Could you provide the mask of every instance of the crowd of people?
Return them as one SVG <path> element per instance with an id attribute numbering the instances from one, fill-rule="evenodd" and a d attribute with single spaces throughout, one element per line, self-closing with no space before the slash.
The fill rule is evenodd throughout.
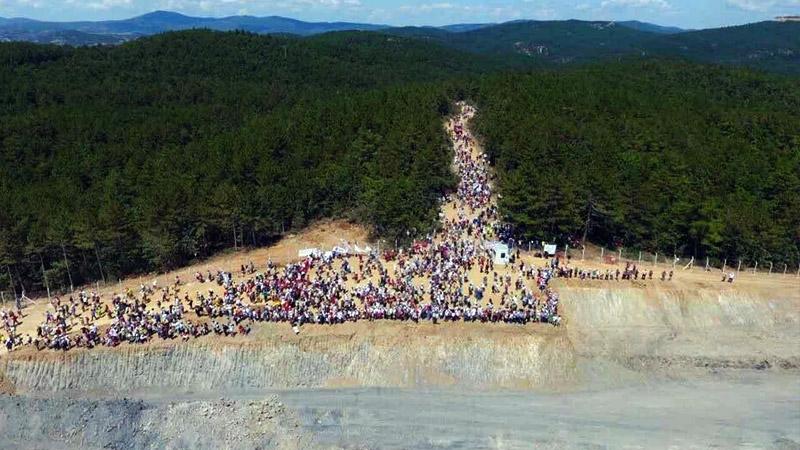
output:
<path id="1" fill-rule="evenodd" d="M 628 280 L 632 281 L 641 280 L 653 280 L 654 274 L 654 270 L 640 269 L 636 264 L 626 263 L 625 269 L 621 270 L 619 268 L 613 269 L 583 269 L 576 267 L 566 266 L 558 267 L 556 272 L 558 277 L 571 279 L 588 280 L 598 280 L 613 281 Z M 660 281 L 672 281 L 674 274 L 674 270 L 663 270 L 660 275 Z"/>
<path id="2" fill-rule="evenodd" d="M 232 272 L 220 271 L 194 274 L 196 284 L 211 287 L 191 296 L 178 276 L 171 286 L 141 285 L 137 293 L 130 290 L 113 296 L 110 302 L 103 302 L 98 293 L 83 291 L 65 300 L 55 299 L 35 335 L 21 336 L 14 332 L 21 319 L 13 313 L 3 313 L 7 349 L 28 344 L 40 349 L 68 349 L 74 347 L 116 346 L 122 343 L 143 343 L 158 337 L 164 339 L 187 339 L 212 334 L 231 336 L 248 334 L 254 322 L 281 322 L 289 324 L 296 333 L 306 324 L 338 324 L 357 321 L 500 322 L 519 324 L 542 322 L 559 325 L 558 296 L 549 286 L 550 280 L 561 273 L 553 265 L 512 264 L 499 271 L 495 268 L 495 254 L 487 242 L 508 230 L 500 222 L 492 197 L 487 156 L 479 151 L 466 125 L 475 113 L 470 106 L 462 105 L 462 112 L 451 122 L 450 133 L 454 144 L 455 166 L 460 179 L 456 192 L 443 200 L 453 206 L 451 215 L 442 213 L 442 229 L 409 249 L 401 249 L 389 260 L 376 252 L 358 255 L 333 253 L 315 254 L 281 267 L 268 261 L 263 271 L 257 271 L 255 264 L 242 265 L 239 280 Z"/>

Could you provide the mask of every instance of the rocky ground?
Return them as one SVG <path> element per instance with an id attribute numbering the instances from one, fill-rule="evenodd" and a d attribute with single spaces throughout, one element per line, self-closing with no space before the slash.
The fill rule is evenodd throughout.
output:
<path id="1" fill-rule="evenodd" d="M 108 449 L 311 449 L 315 448 L 458 449 L 598 448 L 665 449 L 669 448 L 792 449 L 800 448 L 800 382 L 796 376 L 755 371 L 742 371 L 687 381 L 663 381 L 632 384 L 624 387 L 556 394 L 541 394 L 528 391 L 485 390 L 432 387 L 420 389 L 373 388 L 350 389 L 299 389 L 272 392 L 232 391 L 216 401 L 207 399 L 208 394 L 175 394 L 151 391 L 140 397 L 118 399 L 58 396 L 51 398 L 0 396 L 0 449 L 58 449 L 65 448 Z"/>
<path id="2" fill-rule="evenodd" d="M 249 448 L 305 449 L 315 447 L 306 433 L 301 432 L 297 418 L 275 395 L 247 400 L 159 401 L 123 398 L 119 399 L 102 399 L 57 397 L 44 399 L 6 396 L 0 397 L 0 448 L 19 449 L 45 449 L 68 448 L 97 449 L 220 449 Z"/>

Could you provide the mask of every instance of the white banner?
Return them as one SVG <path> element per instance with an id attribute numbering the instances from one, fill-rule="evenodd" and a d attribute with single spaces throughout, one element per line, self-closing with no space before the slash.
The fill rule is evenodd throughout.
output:
<path id="1" fill-rule="evenodd" d="M 313 248 L 309 248 L 305 249 L 302 249 L 298 251 L 298 255 L 300 258 L 304 258 L 315 255 L 320 253 L 319 249 Z"/>

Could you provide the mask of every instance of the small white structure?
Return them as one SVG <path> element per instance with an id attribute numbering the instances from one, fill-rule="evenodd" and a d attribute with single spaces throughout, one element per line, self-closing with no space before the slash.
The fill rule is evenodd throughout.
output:
<path id="1" fill-rule="evenodd" d="M 298 251 L 298 257 L 302 258 L 306 258 L 310 256 L 315 256 L 320 254 L 321 253 L 319 249 L 315 248 L 306 248 Z"/>
<path id="2" fill-rule="evenodd" d="M 489 247 L 493 253 L 493 260 L 494 264 L 505 265 L 509 263 L 509 249 L 507 245 L 501 242 L 495 241 L 489 243 Z"/>
<path id="3" fill-rule="evenodd" d="M 350 250 L 348 247 L 336 246 L 332 250 L 335 255 L 340 256 L 346 256 L 350 254 Z"/>
<path id="4" fill-rule="evenodd" d="M 544 244 L 543 246 L 543 250 L 545 254 L 549 256 L 553 256 L 556 255 L 557 249 L 557 245 L 555 244 Z"/>
<path id="5" fill-rule="evenodd" d="M 373 252 L 373 249 L 368 245 L 363 248 L 359 247 L 356 243 L 356 245 L 354 245 L 353 250 L 355 254 L 363 255 L 367 255 Z"/>

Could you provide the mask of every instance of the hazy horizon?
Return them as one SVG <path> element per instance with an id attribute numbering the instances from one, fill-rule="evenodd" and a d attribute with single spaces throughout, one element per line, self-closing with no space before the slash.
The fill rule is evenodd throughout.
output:
<path id="1" fill-rule="evenodd" d="M 738 25 L 772 19 L 776 16 L 797 13 L 800 9 L 800 0 L 603 0 L 560 2 L 545 0 L 471 0 L 459 2 L 438 2 L 383 0 L 282 0 L 267 3 L 251 0 L 93 0 L 82 2 L 75 0 L 0 0 L 0 17 L 11 18 L 23 17 L 36 20 L 60 22 L 116 20 L 126 19 L 161 10 L 179 13 L 188 16 L 218 18 L 238 15 L 263 16 L 281 16 L 311 22 L 353 22 L 399 26 L 438 26 L 463 23 L 498 23 L 516 20 L 598 20 L 619 21 L 636 20 L 660 25 L 692 29 Z"/>

